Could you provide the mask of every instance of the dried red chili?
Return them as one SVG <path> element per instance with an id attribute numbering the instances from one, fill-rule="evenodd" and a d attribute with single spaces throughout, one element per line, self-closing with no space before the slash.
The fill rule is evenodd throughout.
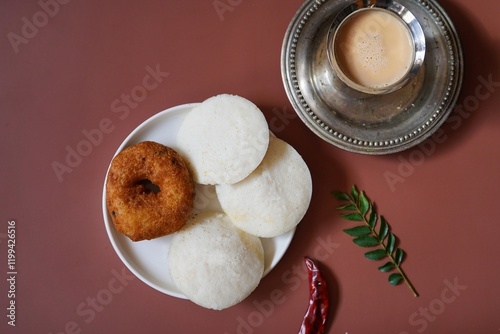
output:
<path id="1" fill-rule="evenodd" d="M 325 280 L 316 264 L 312 259 L 305 257 L 304 259 L 308 272 L 310 292 L 309 305 L 300 329 L 299 334 L 321 334 L 325 332 L 327 318 L 329 306 L 329 299 L 327 285 Z"/>

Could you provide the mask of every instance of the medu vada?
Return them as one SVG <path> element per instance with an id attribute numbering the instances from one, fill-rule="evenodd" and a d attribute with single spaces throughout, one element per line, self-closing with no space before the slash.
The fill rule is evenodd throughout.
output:
<path id="1" fill-rule="evenodd" d="M 185 161 L 174 149 L 152 141 L 145 141 L 126 148 L 115 156 L 112 161 L 108 173 L 106 183 L 106 205 L 116 230 L 128 237 L 133 241 L 149 240 L 173 233 L 183 227 L 189 218 L 194 204 L 195 192 L 194 183 Z"/>

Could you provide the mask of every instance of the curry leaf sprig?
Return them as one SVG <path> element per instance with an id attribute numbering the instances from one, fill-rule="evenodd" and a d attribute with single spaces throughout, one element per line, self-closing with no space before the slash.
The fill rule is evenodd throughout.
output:
<path id="1" fill-rule="evenodd" d="M 387 259 L 387 262 L 377 269 L 382 272 L 394 272 L 389 275 L 388 280 L 391 285 L 396 285 L 404 281 L 407 285 L 415 297 L 419 296 L 415 289 L 403 271 L 401 265 L 405 256 L 404 250 L 396 246 L 397 238 L 391 231 L 390 225 L 384 217 L 378 215 L 375 205 L 370 200 L 363 191 L 359 191 L 354 184 L 351 189 L 350 193 L 340 192 L 331 193 L 339 200 L 346 203 L 336 208 L 342 211 L 341 217 L 349 221 L 360 222 L 365 224 L 342 230 L 347 234 L 354 237 L 353 242 L 359 246 L 367 248 L 377 248 L 364 253 L 365 257 L 371 260 L 378 260 Z"/>

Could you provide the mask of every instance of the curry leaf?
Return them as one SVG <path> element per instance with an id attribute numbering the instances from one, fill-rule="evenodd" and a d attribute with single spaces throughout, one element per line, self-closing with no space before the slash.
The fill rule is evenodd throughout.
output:
<path id="1" fill-rule="evenodd" d="M 380 240 L 382 243 L 385 239 L 389 231 L 389 226 L 387 222 L 383 216 L 380 217 L 379 236 Z"/>
<path id="2" fill-rule="evenodd" d="M 394 250 L 396 238 L 393 233 L 389 233 L 387 240 L 387 242 L 386 249 L 389 254 L 392 254 Z"/>
<path id="3" fill-rule="evenodd" d="M 361 214 L 354 212 L 347 214 L 341 216 L 345 219 L 353 221 L 363 221 L 363 218 Z"/>
<path id="4" fill-rule="evenodd" d="M 368 221 L 368 225 L 373 229 L 375 228 L 377 223 L 378 217 L 376 210 L 373 206 L 372 206 L 370 214 Z"/>
<path id="5" fill-rule="evenodd" d="M 375 250 L 364 253 L 365 257 L 371 260 L 380 260 L 388 256 L 385 250 L 381 249 L 377 249 Z"/>
<path id="6" fill-rule="evenodd" d="M 382 267 L 381 265 L 378 269 L 382 272 L 387 272 L 393 270 L 395 268 L 395 264 L 392 262 L 389 262 L 385 263 Z"/>
<path id="7" fill-rule="evenodd" d="M 389 276 L 388 280 L 391 285 L 395 285 L 399 284 L 403 279 L 403 276 L 399 273 L 394 273 Z"/>
<path id="8" fill-rule="evenodd" d="M 353 242 L 359 246 L 365 248 L 376 248 L 364 253 L 365 258 L 376 261 L 386 258 L 389 260 L 383 265 L 378 267 L 378 271 L 384 272 L 396 271 L 388 276 L 388 280 L 391 285 L 396 285 L 404 281 L 416 298 L 418 294 L 403 271 L 401 265 L 405 257 L 405 252 L 400 248 L 396 248 L 397 239 L 386 219 L 382 216 L 378 214 L 375 205 L 364 192 L 359 190 L 354 184 L 348 192 L 332 192 L 332 196 L 344 203 L 336 208 L 343 213 L 340 216 L 349 221 L 364 223 L 366 225 L 359 225 L 343 230 L 347 234 L 354 237 Z"/>
<path id="9" fill-rule="evenodd" d="M 354 239 L 353 238 L 353 242 L 359 246 L 364 247 L 372 247 L 377 246 L 379 245 L 379 241 L 374 237 L 370 236 L 361 236 Z"/>
<path id="10" fill-rule="evenodd" d="M 401 248 L 397 248 L 395 252 L 395 264 L 400 265 L 404 257 L 405 253 Z"/>
<path id="11" fill-rule="evenodd" d="M 343 231 L 351 236 L 357 237 L 361 236 L 368 235 L 371 233 L 371 229 L 367 226 L 359 226 L 352 228 L 348 229 L 344 229 Z"/>
<path id="12" fill-rule="evenodd" d="M 332 195 L 339 200 L 346 201 L 350 201 L 351 199 L 349 195 L 343 192 L 332 192 Z"/>
<path id="13" fill-rule="evenodd" d="M 370 207 L 370 204 L 368 200 L 365 196 L 363 192 L 360 192 L 359 199 L 359 209 L 362 216 L 365 216 L 367 213 Z"/>
<path id="14" fill-rule="evenodd" d="M 343 205 L 336 208 L 339 210 L 356 210 L 356 206 L 352 204 L 346 204 L 348 205 Z"/>
<path id="15" fill-rule="evenodd" d="M 357 204 L 358 204 L 359 191 L 357 189 L 355 185 L 354 184 L 351 188 L 351 194 L 352 198 L 356 205 Z"/>

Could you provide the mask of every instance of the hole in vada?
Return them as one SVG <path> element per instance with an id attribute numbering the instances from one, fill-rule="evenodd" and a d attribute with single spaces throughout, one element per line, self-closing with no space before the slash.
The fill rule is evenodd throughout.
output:
<path id="1" fill-rule="evenodd" d="M 139 181 L 135 184 L 139 187 L 140 187 L 143 193 L 151 193 L 155 194 L 159 192 L 160 192 L 160 187 L 157 185 L 153 183 L 148 179 L 144 179 Z"/>

